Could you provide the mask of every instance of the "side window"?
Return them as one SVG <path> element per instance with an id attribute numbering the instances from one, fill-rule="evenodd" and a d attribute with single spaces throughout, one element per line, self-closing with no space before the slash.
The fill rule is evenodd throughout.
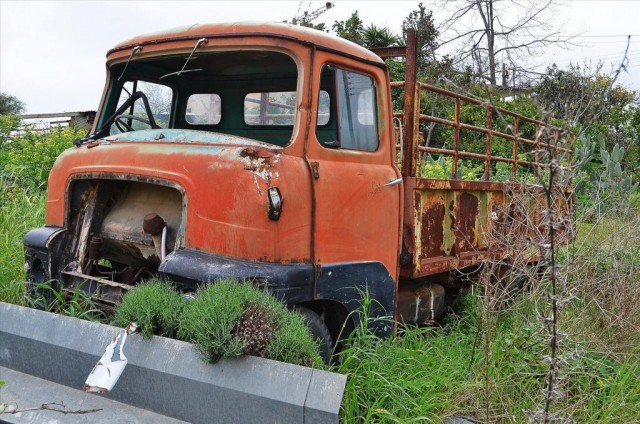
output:
<path id="1" fill-rule="evenodd" d="M 244 101 L 244 120 L 247 125 L 252 126 L 293 126 L 294 124 L 296 93 L 295 90 L 290 92 L 268 92 L 250 93 L 245 96 Z"/>
<path id="2" fill-rule="evenodd" d="M 376 94 L 373 79 L 369 76 L 341 69 L 331 66 L 326 66 L 323 71 L 321 78 L 322 88 L 335 96 L 335 102 L 324 101 L 321 93 L 319 100 L 317 136 L 322 145 L 329 148 L 338 148 L 373 152 L 377 150 L 379 144 L 377 123 Z M 324 104 L 328 104 L 336 111 L 330 110 L 325 122 L 323 115 Z M 337 116 L 336 122 L 332 126 L 328 116 Z M 323 129 L 319 127 L 328 123 L 331 128 Z"/>
<path id="3" fill-rule="evenodd" d="M 317 123 L 318 126 L 323 126 L 328 124 L 330 120 L 331 115 L 330 104 L 330 97 L 328 92 L 324 90 L 321 90 L 319 96 L 318 112 Z"/>
<path id="4" fill-rule="evenodd" d="M 118 102 L 117 109 L 136 92 L 142 92 L 148 100 L 149 108 L 151 114 L 157 125 L 162 128 L 168 128 L 173 96 L 173 92 L 170 87 L 163 85 L 145 81 L 128 81 L 123 85 Z M 130 115 L 121 120 L 126 124 L 124 129 L 122 125 L 113 124 L 111 128 L 111 134 L 122 132 L 122 130 L 139 130 L 151 128 L 149 124 L 150 118 L 142 98 L 138 98 L 123 115 Z"/>
<path id="5" fill-rule="evenodd" d="M 221 121 L 221 97 L 217 94 L 193 94 L 188 98 L 185 118 L 187 123 L 194 125 L 218 125 Z"/>

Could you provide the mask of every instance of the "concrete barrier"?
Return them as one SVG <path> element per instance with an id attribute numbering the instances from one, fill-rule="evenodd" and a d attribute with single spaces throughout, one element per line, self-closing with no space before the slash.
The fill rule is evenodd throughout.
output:
<path id="1" fill-rule="evenodd" d="M 250 356 L 222 361 L 214 365 L 204 363 L 192 344 L 160 337 L 148 339 L 135 335 L 128 338 L 124 350 L 129 362 L 115 388 L 106 396 L 111 399 L 181 420 L 196 423 L 337 423 L 347 376 Z M 81 388 L 106 346 L 122 329 L 0 302 L 0 366 L 77 389 Z"/>

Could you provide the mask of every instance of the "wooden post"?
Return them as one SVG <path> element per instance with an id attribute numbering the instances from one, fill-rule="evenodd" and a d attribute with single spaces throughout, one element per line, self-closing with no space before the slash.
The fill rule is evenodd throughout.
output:
<path id="1" fill-rule="evenodd" d="M 417 173 L 418 137 L 420 111 L 419 104 L 419 93 L 417 81 L 417 35 L 415 29 L 407 29 L 407 38 L 405 70 L 404 122 L 403 133 L 403 146 L 402 177 L 415 177 Z"/>

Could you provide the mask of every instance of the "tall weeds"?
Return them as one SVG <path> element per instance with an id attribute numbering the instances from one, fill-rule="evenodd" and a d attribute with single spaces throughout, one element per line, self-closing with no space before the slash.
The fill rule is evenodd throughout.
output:
<path id="1" fill-rule="evenodd" d="M 44 225 L 45 193 L 39 192 L 32 193 L 0 177 L 0 228 L 0 301 L 18 304 L 25 304 L 25 275 L 23 266 L 24 262 L 23 237 L 29 230 Z"/>
<path id="2" fill-rule="evenodd" d="M 0 116 L 0 301 L 21 304 L 26 303 L 23 243 L 23 237 L 29 230 L 43 225 L 46 201 L 46 187 L 48 175 L 58 155 L 64 150 L 71 147 L 73 139 L 86 132 L 85 128 L 53 128 L 49 131 L 36 131 L 26 125 L 20 133 L 16 131 L 21 122 L 13 116 Z"/>
<path id="3" fill-rule="evenodd" d="M 566 179 L 559 168 L 544 174 L 546 187 L 542 189 L 544 213 L 539 218 L 530 213 L 534 196 L 540 196 L 540 189 L 512 187 L 507 195 L 512 201 L 495 210 L 494 233 L 484 235 L 492 245 L 508 253 L 509 260 L 488 262 L 478 271 L 465 276 L 474 280 L 474 289 L 463 297 L 463 315 L 451 317 L 441 328 L 403 328 L 399 339 L 380 341 L 362 327 L 351 339 L 343 353 L 338 371 L 349 375 L 342 413 L 344 422 L 419 422 L 438 421 L 451 416 L 465 417 L 481 423 L 560 422 L 598 423 L 603 422 L 640 422 L 640 210 L 629 206 L 628 197 L 615 198 L 616 208 L 603 208 L 599 204 L 598 214 L 578 204 L 575 224 L 563 210 L 571 199 L 565 197 L 561 184 L 555 185 L 553 178 Z M 538 266 L 530 266 L 532 256 L 538 256 Z M 526 289 L 515 295 L 518 286 Z"/>

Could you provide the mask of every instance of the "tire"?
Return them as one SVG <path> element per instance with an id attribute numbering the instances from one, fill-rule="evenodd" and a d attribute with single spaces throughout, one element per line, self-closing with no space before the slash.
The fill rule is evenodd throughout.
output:
<path id="1" fill-rule="evenodd" d="M 300 314 L 315 340 L 319 342 L 319 349 L 320 355 L 325 364 L 329 365 L 331 360 L 333 345 L 333 341 L 329 330 L 327 326 L 320 316 L 311 310 L 307 308 L 296 305 L 295 310 Z"/>

